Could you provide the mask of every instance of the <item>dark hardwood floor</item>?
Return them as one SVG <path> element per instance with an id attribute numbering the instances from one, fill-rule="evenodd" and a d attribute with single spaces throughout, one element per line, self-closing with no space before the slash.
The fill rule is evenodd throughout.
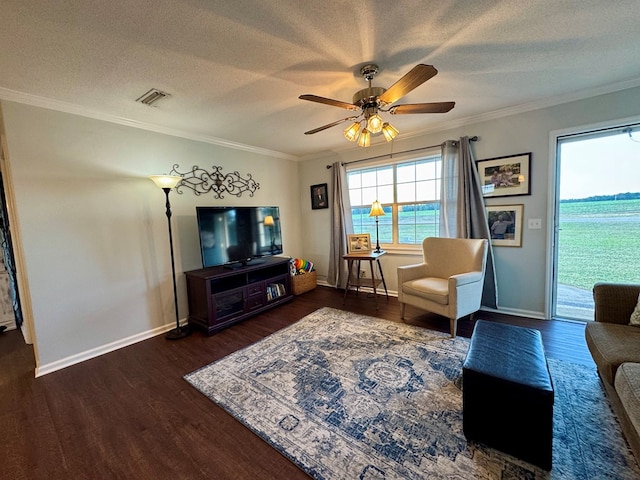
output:
<path id="1" fill-rule="evenodd" d="M 183 340 L 171 341 L 159 336 L 39 378 L 34 378 L 33 348 L 24 344 L 18 330 L 0 334 L 0 447 L 4 457 L 0 461 L 0 478 L 5 479 L 259 479 L 309 479 L 296 466 L 207 398 L 184 381 L 183 375 L 257 341 L 323 306 L 329 306 L 400 322 L 399 306 L 396 298 L 383 299 L 377 312 L 372 297 L 350 293 L 344 306 L 342 292 L 328 287 L 318 287 L 283 306 L 208 337 L 198 332 Z M 536 328 L 541 331 L 548 357 L 594 366 L 584 342 L 584 323 L 545 321 L 479 312 L 475 317 Z M 447 332 L 448 320 L 407 307 L 408 323 Z M 469 337 L 473 327 L 472 320 L 460 320 L 459 335 Z"/>

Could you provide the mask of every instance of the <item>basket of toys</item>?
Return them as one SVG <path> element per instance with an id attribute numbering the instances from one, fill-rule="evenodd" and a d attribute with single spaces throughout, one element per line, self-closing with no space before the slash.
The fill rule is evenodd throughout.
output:
<path id="1" fill-rule="evenodd" d="M 295 295 L 299 295 L 314 289 L 317 285 L 317 275 L 312 262 L 305 260 L 295 258 L 297 259 L 291 259 L 290 266 L 292 293 Z"/>

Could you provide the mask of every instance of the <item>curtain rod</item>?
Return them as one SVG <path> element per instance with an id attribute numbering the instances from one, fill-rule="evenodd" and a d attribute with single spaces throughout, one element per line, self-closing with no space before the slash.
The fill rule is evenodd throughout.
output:
<path id="1" fill-rule="evenodd" d="M 442 145 L 442 143 L 434 145 L 427 146 L 409 150 L 376 156 L 349 162 L 342 162 L 341 165 L 345 165 L 374 160 L 377 159 L 387 157 L 393 157 L 393 155 L 398 155 L 402 154 L 415 152 L 423 150 L 437 147 Z M 480 140 L 478 136 L 474 136 L 468 139 L 473 142 Z M 332 168 L 332 165 L 326 165 L 327 170 L 328 169 Z"/>

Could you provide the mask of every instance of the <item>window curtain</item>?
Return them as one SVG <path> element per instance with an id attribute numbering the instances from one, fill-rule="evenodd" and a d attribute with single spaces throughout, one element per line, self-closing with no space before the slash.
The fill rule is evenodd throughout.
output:
<path id="1" fill-rule="evenodd" d="M 465 136 L 456 141 L 448 141 L 442 144 L 442 176 L 440 210 L 440 236 L 452 238 L 483 238 L 489 240 L 489 244 L 484 288 L 483 290 L 482 305 L 496 310 L 498 302 L 493 253 L 484 199 L 481 188 L 481 184 L 471 149 L 469 138 Z"/>
<path id="2" fill-rule="evenodd" d="M 339 162 L 332 164 L 332 182 L 330 206 L 331 208 L 331 232 L 330 253 L 327 283 L 333 285 L 337 288 L 346 288 L 348 272 L 346 261 L 341 257 L 347 253 L 347 235 L 353 232 L 353 225 L 351 215 L 351 209 L 347 181 L 346 168 Z"/>

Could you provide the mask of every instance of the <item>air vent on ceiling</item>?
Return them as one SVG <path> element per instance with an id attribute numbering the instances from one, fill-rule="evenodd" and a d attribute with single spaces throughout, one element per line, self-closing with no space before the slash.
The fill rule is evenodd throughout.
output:
<path id="1" fill-rule="evenodd" d="M 151 89 L 136 100 L 136 102 L 139 102 L 148 106 L 152 106 L 160 100 L 171 95 L 168 94 L 157 89 Z"/>

